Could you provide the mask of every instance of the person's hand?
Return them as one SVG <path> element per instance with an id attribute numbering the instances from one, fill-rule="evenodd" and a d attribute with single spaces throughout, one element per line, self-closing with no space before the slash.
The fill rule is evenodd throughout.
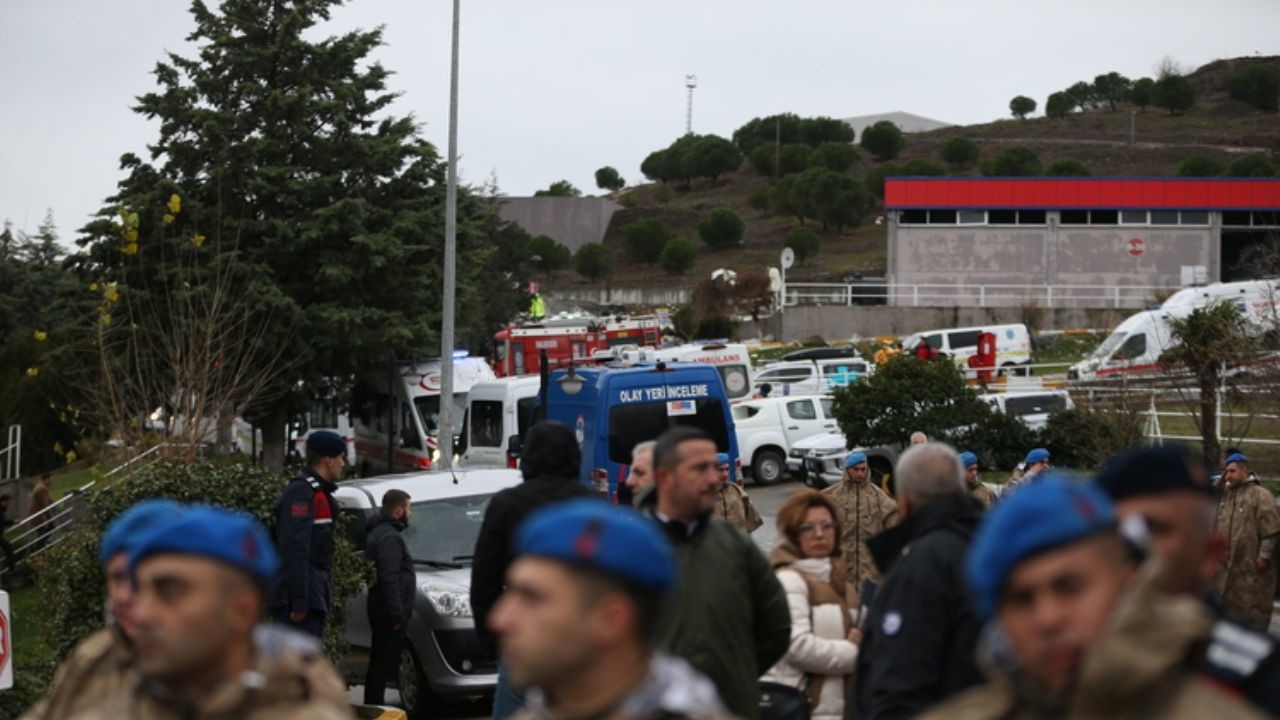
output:
<path id="1" fill-rule="evenodd" d="M 855 628 L 850 629 L 847 635 L 847 640 L 852 643 L 857 644 L 861 641 L 862 634 L 859 629 Z"/>
<path id="2" fill-rule="evenodd" d="M 1270 560 L 1266 558 L 1257 558 L 1255 561 L 1255 567 L 1259 573 L 1267 572 L 1270 567 Z"/>
<path id="3" fill-rule="evenodd" d="M 290 621 L 296 623 L 302 622 L 307 616 L 307 612 L 303 611 L 302 612 L 294 611 L 289 613 L 289 617 Z"/>

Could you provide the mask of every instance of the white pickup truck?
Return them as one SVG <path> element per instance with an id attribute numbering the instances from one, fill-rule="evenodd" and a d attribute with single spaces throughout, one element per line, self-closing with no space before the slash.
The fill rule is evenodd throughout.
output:
<path id="1" fill-rule="evenodd" d="M 734 421 L 742 466 L 748 469 L 753 480 L 760 485 L 770 485 L 782 479 L 787 469 L 787 458 L 793 444 L 813 436 L 834 431 L 838 428 L 832 408 L 834 400 L 828 396 L 786 396 L 744 401 L 733 406 Z"/>

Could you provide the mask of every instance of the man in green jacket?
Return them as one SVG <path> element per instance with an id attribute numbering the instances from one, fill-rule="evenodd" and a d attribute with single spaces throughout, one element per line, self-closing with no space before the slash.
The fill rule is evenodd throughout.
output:
<path id="1" fill-rule="evenodd" d="M 758 678 L 784 655 L 790 643 L 790 617 L 785 595 L 767 561 L 747 535 L 711 514 L 719 496 L 719 479 L 716 469 L 716 444 L 704 431 L 684 425 L 661 435 L 653 453 L 657 490 L 642 497 L 641 508 L 660 524 L 675 548 L 680 579 L 660 625 L 659 647 L 686 660 L 715 684 L 723 703 L 734 716 L 750 720 L 758 716 Z"/>

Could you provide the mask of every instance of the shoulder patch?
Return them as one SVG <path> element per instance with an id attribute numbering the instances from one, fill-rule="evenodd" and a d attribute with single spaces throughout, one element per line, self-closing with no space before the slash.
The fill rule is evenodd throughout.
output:
<path id="1" fill-rule="evenodd" d="M 309 516 L 310 512 L 310 503 L 304 501 L 302 502 L 292 502 L 290 508 L 290 516 L 294 518 L 305 518 Z"/>
<path id="2" fill-rule="evenodd" d="M 1276 647 L 1275 642 L 1265 635 L 1226 621 L 1220 621 L 1214 624 L 1210 646 L 1206 652 L 1206 660 L 1209 665 L 1216 669 L 1243 679 L 1251 676 L 1265 659 L 1272 654 Z"/>
<path id="3" fill-rule="evenodd" d="M 886 636 L 895 636 L 902 628 L 903 619 L 900 613 L 896 611 L 890 611 L 884 616 L 881 627 L 882 633 Z"/>

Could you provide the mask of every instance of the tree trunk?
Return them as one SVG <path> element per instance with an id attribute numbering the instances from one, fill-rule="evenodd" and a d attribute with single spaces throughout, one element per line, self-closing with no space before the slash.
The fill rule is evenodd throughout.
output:
<path id="1" fill-rule="evenodd" d="M 286 431 L 288 419 L 288 407 L 286 399 L 282 398 L 274 404 L 264 417 L 260 426 L 262 433 L 262 466 L 269 471 L 283 471 L 286 452 Z"/>
<path id="2" fill-rule="evenodd" d="M 215 450 L 218 455 L 227 455 L 232 452 L 234 440 L 234 430 L 235 416 L 232 410 L 229 408 L 222 411 L 216 421 Z"/>
<path id="3" fill-rule="evenodd" d="M 1218 463 L 1220 454 L 1220 439 L 1217 434 L 1218 394 L 1218 375 L 1217 370 L 1203 373 L 1200 379 L 1200 400 L 1201 410 L 1200 425 L 1204 458 L 1210 467 L 1216 467 Z"/>

